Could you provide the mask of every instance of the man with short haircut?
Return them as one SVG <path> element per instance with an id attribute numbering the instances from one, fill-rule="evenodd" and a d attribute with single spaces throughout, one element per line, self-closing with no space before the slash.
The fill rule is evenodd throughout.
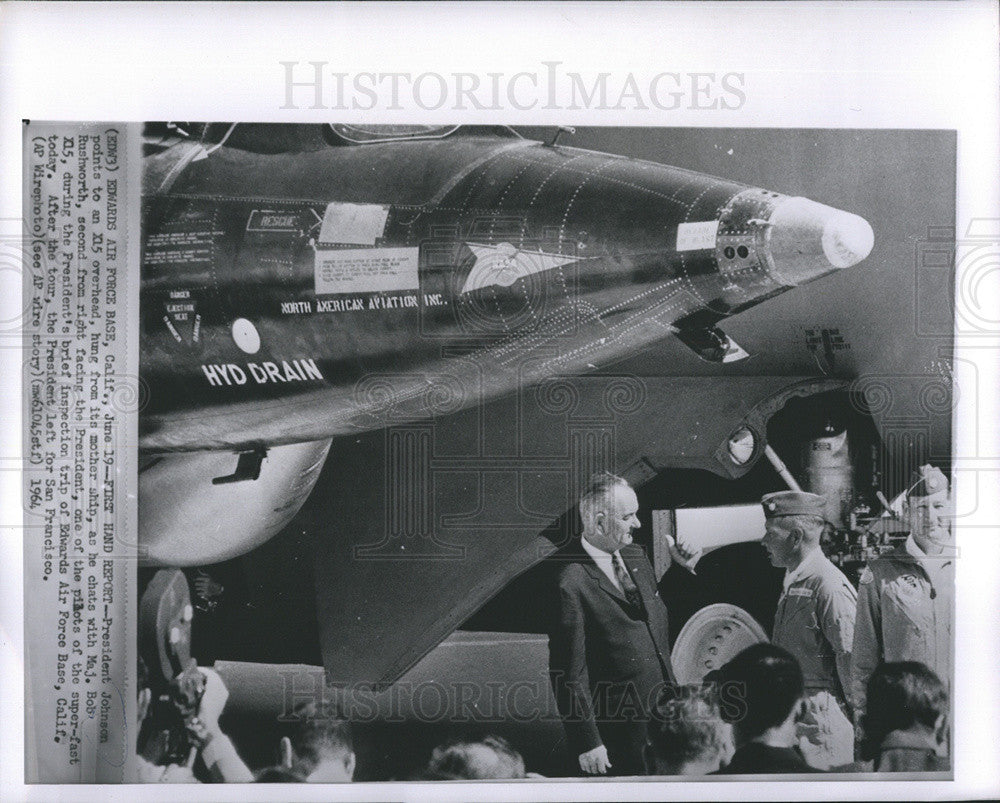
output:
<path id="1" fill-rule="evenodd" d="M 720 710 L 723 719 L 733 725 L 736 749 L 731 761 L 717 774 L 804 773 L 820 772 L 806 763 L 798 746 L 797 721 L 803 710 L 803 674 L 795 658 L 786 650 L 769 643 L 760 643 L 745 649 L 713 675 L 721 701 Z"/>
<path id="2" fill-rule="evenodd" d="M 669 693 L 662 695 L 651 717 L 647 749 L 647 771 L 649 775 L 703 775 L 715 772 L 732 757 L 733 750 L 731 726 L 722 720 L 717 701 L 709 688 L 687 687 L 678 698 Z"/>
<path id="3" fill-rule="evenodd" d="M 862 745 L 862 758 L 874 760 L 874 770 L 881 772 L 906 772 L 945 771 L 949 769 L 948 761 L 940 755 L 943 746 L 945 722 L 948 710 L 948 695 L 940 679 L 926 666 L 918 662 L 899 662 L 879 665 L 870 679 L 867 691 L 867 710 L 862 721 L 865 736 Z"/>
<path id="4" fill-rule="evenodd" d="M 423 780 L 471 780 L 522 779 L 526 777 L 524 759 L 506 740 L 498 736 L 489 735 L 477 740 L 457 740 L 435 748 Z"/>
<path id="5" fill-rule="evenodd" d="M 762 542 L 773 566 L 786 568 L 783 590 L 776 609 L 772 642 L 792 653 L 801 667 L 805 683 L 806 714 L 799 726 L 803 749 L 810 763 L 822 770 L 850 762 L 854 754 L 854 731 L 847 702 L 851 681 L 851 655 L 858 595 L 845 576 L 821 551 L 820 540 L 825 524 L 823 514 L 826 499 L 819 495 L 797 491 L 784 491 L 765 495 L 762 500 L 766 521 L 766 530 Z"/>
<path id="6" fill-rule="evenodd" d="M 280 767 L 310 783 L 349 782 L 353 780 L 356 763 L 350 724 L 336 713 L 331 705 L 318 705 L 314 702 L 308 702 L 294 711 L 299 722 L 291 738 L 283 737 L 280 744 L 281 760 Z"/>
<path id="7" fill-rule="evenodd" d="M 641 548 L 632 544 L 632 532 L 639 528 L 637 495 L 625 480 L 609 473 L 596 476 L 582 496 L 579 505 L 583 529 L 580 538 L 575 540 L 559 565 L 556 578 L 557 602 L 549 640 L 551 679 L 570 748 L 584 774 L 644 775 L 643 751 L 646 741 L 646 722 L 659 690 L 674 680 L 670 662 L 667 611 L 657 591 L 653 569 Z"/>
<path id="8" fill-rule="evenodd" d="M 852 692 L 856 715 L 860 718 L 866 708 L 867 685 L 877 666 L 883 662 L 917 661 L 923 663 L 939 677 L 948 689 L 952 675 L 952 629 L 955 549 L 952 528 L 952 508 L 947 479 L 939 469 L 926 464 L 916 472 L 907 495 L 905 514 L 911 531 L 903 545 L 873 561 L 860 577 L 857 619 L 853 649 Z"/>

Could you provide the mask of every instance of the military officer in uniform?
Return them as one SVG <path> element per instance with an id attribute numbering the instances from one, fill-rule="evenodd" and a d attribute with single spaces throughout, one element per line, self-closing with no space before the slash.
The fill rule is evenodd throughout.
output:
<path id="1" fill-rule="evenodd" d="M 822 496 L 798 491 L 784 491 L 765 495 L 762 500 L 766 522 L 766 530 L 762 542 L 774 566 L 786 568 L 786 572 L 775 616 L 772 641 L 792 654 L 802 667 L 805 687 L 806 712 L 799 724 L 800 746 L 811 765 L 823 770 L 853 761 L 854 735 L 847 700 L 851 679 L 851 655 L 857 599 L 856 592 L 843 573 L 826 558 L 819 545 L 825 522 L 823 515 L 825 500 Z"/>
<path id="2" fill-rule="evenodd" d="M 955 553 L 952 531 L 952 512 L 948 481 L 938 468 L 926 464 L 916 472 L 907 495 L 905 514 L 911 530 L 906 542 L 872 562 L 860 578 L 856 627 L 853 647 L 852 698 L 856 716 L 860 717 L 866 709 L 866 691 L 869 680 L 878 665 L 884 662 L 918 661 L 933 670 L 944 683 L 949 693 L 952 674 L 952 627 Z"/>

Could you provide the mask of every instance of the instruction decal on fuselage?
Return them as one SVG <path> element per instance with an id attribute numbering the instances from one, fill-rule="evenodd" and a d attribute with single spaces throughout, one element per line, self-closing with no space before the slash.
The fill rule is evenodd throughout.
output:
<path id="1" fill-rule="evenodd" d="M 396 247 L 395 248 L 317 249 L 315 256 L 315 295 L 350 294 L 417 290 L 419 286 L 419 247 Z"/>

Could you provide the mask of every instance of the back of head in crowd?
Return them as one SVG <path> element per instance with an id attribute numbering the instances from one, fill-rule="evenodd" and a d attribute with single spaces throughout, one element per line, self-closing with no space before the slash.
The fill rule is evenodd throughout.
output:
<path id="1" fill-rule="evenodd" d="M 423 777 L 428 780 L 493 779 L 517 779 L 525 777 L 525 765 L 522 757 L 506 740 L 498 736 L 489 735 L 477 740 L 455 740 L 435 748 Z"/>
<path id="2" fill-rule="evenodd" d="M 741 652 L 722 668 L 713 678 L 719 685 L 718 691 L 722 718 L 732 724 L 739 744 L 754 739 L 772 729 L 779 728 L 794 718 L 804 693 L 804 681 L 801 669 L 795 658 L 786 650 L 768 643 L 758 643 Z"/>
<path id="3" fill-rule="evenodd" d="M 320 706 L 311 701 L 297 709 L 295 713 L 299 720 L 291 738 L 282 739 L 281 750 L 283 767 L 308 782 L 321 783 L 352 781 L 356 762 L 350 725 L 346 720 L 340 717 L 332 706 Z"/>
<path id="4" fill-rule="evenodd" d="M 714 772 L 731 757 L 733 748 L 731 726 L 722 720 L 718 704 L 714 695 L 707 688 L 689 687 L 678 689 L 671 687 L 662 693 L 653 712 L 649 726 L 646 761 L 648 775 L 699 775 Z"/>
<path id="5" fill-rule="evenodd" d="M 865 736 L 862 746 L 863 758 L 873 759 L 886 736 L 895 731 L 923 732 L 940 740 L 948 709 L 947 693 L 941 681 L 935 673 L 920 662 L 909 661 L 883 664 L 875 669 L 868 683 L 867 709 L 862 722 Z"/>
<path id="6" fill-rule="evenodd" d="M 258 783 L 299 783 L 304 782 L 304 778 L 291 770 L 280 766 L 266 768 L 257 773 L 255 780 Z"/>

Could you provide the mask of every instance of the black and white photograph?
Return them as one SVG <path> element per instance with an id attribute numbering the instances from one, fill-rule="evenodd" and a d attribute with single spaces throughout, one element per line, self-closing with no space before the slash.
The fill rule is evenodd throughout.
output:
<path id="1" fill-rule="evenodd" d="M 949 772 L 954 580 L 950 497 L 952 269 L 940 256 L 954 249 L 954 131 L 445 127 L 170 122 L 145 126 L 140 371 L 150 399 L 139 418 L 139 675 L 158 707 L 140 707 L 139 766 L 162 781 L 203 742 L 189 720 L 209 721 L 242 759 L 230 769 L 202 754 L 193 777 L 238 780 L 284 772 L 284 780 L 391 780 L 837 772 Z M 222 719 L 201 717 L 192 667 L 206 667 L 229 694 Z"/>
<path id="2" fill-rule="evenodd" d="M 1000 217 L 1000 22 L 996 0 L 853 2 L 14 2 L 0 4 L 0 388 L 0 795 L 5 801 L 352 800 L 994 799 L 999 796 L 1000 684 L 992 646 L 1000 636 Z"/>

